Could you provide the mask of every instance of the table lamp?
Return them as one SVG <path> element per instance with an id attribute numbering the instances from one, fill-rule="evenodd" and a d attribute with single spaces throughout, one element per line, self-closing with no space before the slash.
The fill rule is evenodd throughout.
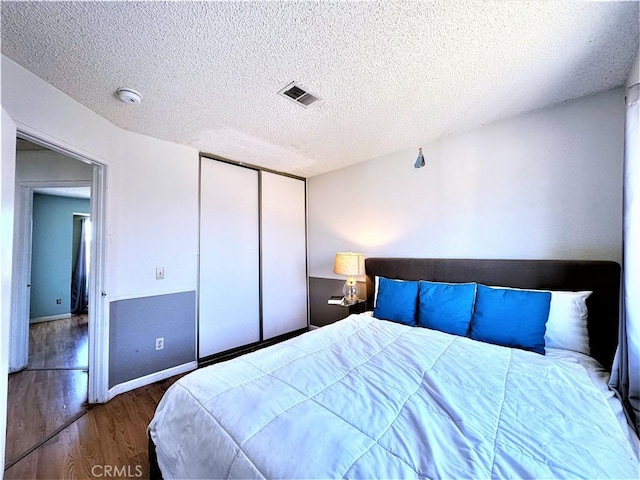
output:
<path id="1" fill-rule="evenodd" d="M 334 268 L 334 273 L 348 276 L 343 288 L 344 300 L 345 304 L 351 304 L 355 303 L 359 300 L 358 296 L 359 290 L 355 276 L 364 274 L 364 256 L 361 254 L 349 252 L 347 253 L 338 253 L 335 255 Z"/>

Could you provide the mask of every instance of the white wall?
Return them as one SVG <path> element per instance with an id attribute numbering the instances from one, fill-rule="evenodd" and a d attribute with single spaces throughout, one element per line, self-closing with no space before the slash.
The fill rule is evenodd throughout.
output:
<path id="1" fill-rule="evenodd" d="M 87 181 L 91 182 L 93 178 L 93 168 L 90 164 L 86 164 L 53 151 L 47 150 L 30 150 L 26 151 L 19 151 L 16 155 L 16 181 L 21 182 L 26 181 L 30 182 L 83 181 Z"/>
<path id="2" fill-rule="evenodd" d="M 599 259 L 621 261 L 622 201 L 622 174 L 624 135 L 624 91 L 617 89 L 508 119 L 399 152 L 372 159 L 356 165 L 308 179 L 309 264 L 311 276 L 333 278 L 332 264 L 335 252 L 351 250 L 371 256 L 466 258 Z M 424 147 L 426 166 L 420 170 L 412 168 L 420 146 Z"/>
<path id="3" fill-rule="evenodd" d="M 170 291 L 195 290 L 197 275 L 197 184 L 199 152 L 195 149 L 122 130 L 21 67 L 2 55 L 2 104 L 18 127 L 107 165 L 107 252 L 106 289 L 110 297 L 149 295 Z M 165 281 L 155 281 L 155 266 L 165 266 Z"/>
<path id="4" fill-rule="evenodd" d="M 197 186 L 199 152 L 195 149 L 122 130 L 37 77 L 6 57 L 2 55 L 2 105 L 21 130 L 93 160 L 106 165 L 106 261 L 105 280 L 106 302 L 121 298 L 153 295 L 178 291 L 196 290 L 197 274 L 198 191 Z M 165 280 L 155 280 L 155 268 L 159 266 L 165 266 Z M 121 108 L 132 108 L 123 104 Z"/>
<path id="5" fill-rule="evenodd" d="M 640 45 L 634 61 L 634 62 L 629 74 L 626 84 L 627 88 L 640 82 Z"/>
<path id="6" fill-rule="evenodd" d="M 12 270 L 11 265 L 12 257 L 15 160 L 15 126 L 3 108 L 2 111 L 1 161 L 0 166 L 0 478 L 2 478 L 5 462 L 5 454 L 7 410 L 7 401 L 9 350 L 9 330 L 11 310 L 11 290 Z"/>
<path id="7" fill-rule="evenodd" d="M 108 253 L 109 277 L 108 286 L 111 300 L 138 296 L 196 290 L 197 282 L 198 212 L 198 174 L 199 154 L 197 150 L 121 130 L 121 151 L 119 157 L 123 163 L 119 168 L 110 168 L 108 195 L 109 248 Z M 155 280 L 156 267 L 165 267 L 165 280 Z"/>

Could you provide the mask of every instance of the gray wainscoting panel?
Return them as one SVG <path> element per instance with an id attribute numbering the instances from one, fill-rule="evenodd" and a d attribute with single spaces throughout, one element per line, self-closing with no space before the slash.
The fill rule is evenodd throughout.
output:
<path id="1" fill-rule="evenodd" d="M 196 298 L 195 291 L 115 301 L 110 303 L 109 388 L 122 383 L 196 360 L 195 344 L 196 340 Z M 155 350 L 155 340 L 164 336 L 164 349 Z"/>
<path id="2" fill-rule="evenodd" d="M 335 295 L 341 295 L 345 280 L 313 277 L 309 277 L 310 324 L 317 327 L 324 326 L 346 317 L 347 312 L 345 308 L 327 303 L 329 297 Z M 359 298 L 366 299 L 366 282 L 358 282 L 359 290 Z"/>

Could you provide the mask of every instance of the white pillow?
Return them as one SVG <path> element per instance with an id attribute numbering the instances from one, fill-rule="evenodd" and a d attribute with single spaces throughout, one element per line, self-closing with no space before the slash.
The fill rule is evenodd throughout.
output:
<path id="1" fill-rule="evenodd" d="M 379 277 L 376 275 L 374 278 L 374 292 L 373 305 L 374 309 L 377 303 L 377 298 L 379 286 Z"/>
<path id="2" fill-rule="evenodd" d="M 586 299 L 591 295 L 591 291 L 572 292 L 552 291 L 552 295 L 548 320 L 546 324 L 545 339 L 545 347 L 576 351 L 590 356 L 590 350 L 587 326 L 587 313 Z"/>

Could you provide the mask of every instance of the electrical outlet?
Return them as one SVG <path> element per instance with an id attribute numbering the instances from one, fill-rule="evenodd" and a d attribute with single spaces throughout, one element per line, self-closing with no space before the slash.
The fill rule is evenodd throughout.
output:
<path id="1" fill-rule="evenodd" d="M 62 303 L 62 299 L 58 298 L 60 299 L 56 299 L 56 304 L 59 305 Z"/>
<path id="2" fill-rule="evenodd" d="M 158 350 L 162 350 L 164 347 L 164 337 L 160 337 L 155 340 L 155 349 Z"/>
<path id="3" fill-rule="evenodd" d="M 157 267 L 156 270 L 156 280 L 160 280 L 164 279 L 164 268 L 162 267 Z"/>

